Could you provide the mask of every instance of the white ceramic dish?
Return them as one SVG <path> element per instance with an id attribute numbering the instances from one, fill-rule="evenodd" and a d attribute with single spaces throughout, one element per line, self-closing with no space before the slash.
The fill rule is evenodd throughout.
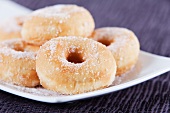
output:
<path id="1" fill-rule="evenodd" d="M 139 59 L 134 69 L 129 72 L 121 77 L 117 77 L 113 85 L 107 88 L 91 92 L 81 94 L 73 95 L 61 95 L 55 92 L 54 92 L 47 90 L 44 89 L 40 87 L 34 88 L 27 88 L 14 85 L 2 82 L 0 82 L 0 89 L 7 92 L 23 97 L 34 100 L 43 102 L 52 103 L 59 103 L 72 101 L 81 99 L 88 98 L 92 97 L 109 93 L 121 90 L 135 85 L 150 79 L 162 74 L 168 71 L 170 71 L 170 58 L 163 57 L 161 56 L 155 55 L 145 52 L 141 51 L 139 57 Z"/>

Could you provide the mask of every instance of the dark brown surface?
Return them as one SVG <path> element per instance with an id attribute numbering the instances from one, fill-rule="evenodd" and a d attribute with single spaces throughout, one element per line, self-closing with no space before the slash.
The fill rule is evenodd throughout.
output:
<path id="1" fill-rule="evenodd" d="M 50 5 L 61 3 L 68 3 L 77 4 L 86 7 L 92 14 L 95 19 L 96 27 L 111 26 L 116 26 L 129 28 L 135 32 L 139 39 L 141 44 L 141 49 L 153 53 L 169 57 L 170 55 L 170 0 L 13 0 L 16 2 L 34 10 L 35 9 Z M 75 113 L 88 112 L 98 112 L 100 113 L 105 112 L 112 113 L 110 112 L 121 113 L 151 113 L 170 113 L 170 73 L 167 73 L 148 81 L 127 89 L 109 94 L 89 99 L 60 104 L 50 104 L 38 102 L 15 96 L 11 94 L 0 91 L 0 113 L 8 112 L 6 113 L 21 112 L 46 112 L 71 112 Z"/>

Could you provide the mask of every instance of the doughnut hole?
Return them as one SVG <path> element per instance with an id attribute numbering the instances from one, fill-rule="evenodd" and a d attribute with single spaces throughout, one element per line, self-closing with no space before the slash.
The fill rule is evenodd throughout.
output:
<path id="1" fill-rule="evenodd" d="M 13 46 L 9 47 L 15 50 L 16 51 L 24 52 L 25 50 L 25 44 L 26 46 L 25 42 L 21 42 L 23 43 L 14 43 Z"/>
<path id="2" fill-rule="evenodd" d="M 109 46 L 112 42 L 113 44 L 114 40 L 110 40 L 105 38 L 101 38 L 103 39 L 96 40 L 106 46 Z"/>
<path id="3" fill-rule="evenodd" d="M 24 49 L 22 48 L 14 48 L 15 52 L 16 51 L 24 52 Z"/>
<path id="4" fill-rule="evenodd" d="M 66 59 L 67 59 L 67 61 L 75 64 L 79 63 L 83 63 L 84 61 L 83 57 L 82 56 L 81 52 L 76 49 L 77 50 L 73 50 L 72 47 L 69 51 Z"/>
<path id="5" fill-rule="evenodd" d="M 13 49 L 16 51 L 24 52 L 25 51 L 23 47 L 17 47 L 15 45 Z"/>

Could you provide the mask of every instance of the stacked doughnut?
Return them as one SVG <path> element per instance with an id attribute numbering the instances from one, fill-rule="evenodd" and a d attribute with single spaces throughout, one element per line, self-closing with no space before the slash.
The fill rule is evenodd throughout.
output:
<path id="1" fill-rule="evenodd" d="M 100 89 L 107 87 L 112 84 L 116 76 L 120 76 L 125 73 L 132 69 L 135 65 L 138 59 L 139 51 L 139 43 L 137 38 L 133 32 L 127 29 L 123 28 L 111 27 L 101 28 L 94 30 L 95 25 L 94 20 L 89 11 L 82 7 L 74 5 L 57 5 L 48 7 L 37 10 L 33 12 L 24 18 L 23 24 L 20 24 L 21 29 L 18 36 L 12 36 L 16 39 L 9 39 L 12 37 L 5 37 L 1 40 L 7 40 L 0 43 L 0 64 L 2 68 L 0 70 L 0 79 L 4 81 L 27 87 L 34 87 L 41 84 L 44 88 L 64 94 L 76 94 L 83 93 Z M 0 29 L 0 33 L 5 31 Z"/>

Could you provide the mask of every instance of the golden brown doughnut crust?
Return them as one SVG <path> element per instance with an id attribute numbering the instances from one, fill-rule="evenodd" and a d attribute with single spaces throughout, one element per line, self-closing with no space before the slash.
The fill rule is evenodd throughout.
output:
<path id="1" fill-rule="evenodd" d="M 80 36 L 85 37 L 90 36 L 94 29 L 94 21 L 91 15 L 88 10 L 85 9 L 85 8 L 74 5 L 54 5 L 56 6 L 52 6 L 37 10 L 30 14 L 24 23 L 22 31 L 22 36 L 23 38 L 26 42 L 38 45 L 41 45 L 47 41 L 53 38 L 60 36 Z"/>
<path id="2" fill-rule="evenodd" d="M 139 42 L 137 38 L 133 32 L 125 28 L 111 27 L 106 27 L 104 28 L 100 28 L 95 30 L 90 37 L 97 41 L 102 43 L 107 46 L 107 47 L 112 53 L 116 61 L 117 67 L 117 71 L 116 75 L 118 75 L 118 76 L 123 74 L 130 70 L 136 63 L 137 62 L 140 49 L 140 47 Z"/>
<path id="3" fill-rule="evenodd" d="M 33 45 L 29 44 L 26 44 L 24 51 L 29 52 L 37 52 L 39 50 L 40 46 Z"/>
<path id="4" fill-rule="evenodd" d="M 26 43 L 20 39 L 14 39 L 6 41 L 0 43 L 0 80 L 18 85 L 23 86 L 29 87 L 33 87 L 39 85 L 39 79 L 36 72 L 35 68 L 36 64 L 35 60 L 36 54 L 35 52 L 25 52 L 24 49 Z"/>
<path id="5" fill-rule="evenodd" d="M 20 38 L 21 36 L 21 31 L 22 25 L 24 21 L 25 17 L 24 16 L 20 16 L 20 17 L 11 18 L 11 19 L 4 21 L 6 22 L 1 22 L 0 25 L 0 41 L 2 41 L 15 38 Z"/>
<path id="6" fill-rule="evenodd" d="M 116 64 L 114 59 L 110 51 L 103 45 L 97 42 L 90 39 L 78 37 L 59 37 L 50 40 L 43 45 L 41 47 L 37 54 L 36 65 L 37 72 L 40 79 L 40 82 L 43 87 L 50 90 L 56 91 L 63 94 L 74 94 L 87 92 L 103 88 L 108 86 L 111 85 L 115 77 L 116 69 Z"/>

